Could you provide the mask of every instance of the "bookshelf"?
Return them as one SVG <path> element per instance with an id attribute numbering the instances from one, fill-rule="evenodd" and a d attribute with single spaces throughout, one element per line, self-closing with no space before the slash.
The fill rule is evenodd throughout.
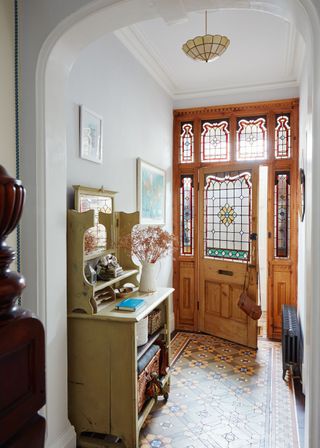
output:
<path id="1" fill-rule="evenodd" d="M 154 398 L 147 401 L 141 412 L 138 412 L 137 361 L 158 338 L 162 339 L 170 355 L 170 334 L 169 301 L 173 292 L 173 288 L 158 288 L 157 292 L 150 294 L 135 292 L 132 297 L 144 298 L 145 305 L 133 312 L 116 311 L 115 307 L 122 299 L 108 303 L 100 312 L 93 314 L 86 314 L 73 312 L 68 314 L 69 417 L 76 430 L 78 438 L 78 444 L 81 448 L 82 433 L 90 432 L 101 434 L 111 434 L 120 438 L 126 448 L 138 448 L 139 431 L 155 403 Z M 156 308 L 160 308 L 162 312 L 162 326 L 156 333 L 149 337 L 148 342 L 139 348 L 136 343 L 137 333 L 137 324 Z M 170 376 L 168 372 L 161 380 L 163 384 L 167 384 L 167 391 L 170 386 Z"/>

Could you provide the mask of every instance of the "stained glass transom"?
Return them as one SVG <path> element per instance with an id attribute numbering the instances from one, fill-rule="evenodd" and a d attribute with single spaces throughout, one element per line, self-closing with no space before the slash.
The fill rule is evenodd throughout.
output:
<path id="1" fill-rule="evenodd" d="M 291 134 L 290 119 L 290 115 L 288 114 L 286 115 L 280 115 L 276 116 L 275 139 L 275 158 L 280 159 L 289 158 L 291 151 Z"/>
<path id="2" fill-rule="evenodd" d="M 192 121 L 187 123 L 182 123 L 181 125 L 180 142 L 180 162 L 183 163 L 192 163 L 194 160 L 194 142 L 193 125 Z"/>
<path id="3" fill-rule="evenodd" d="M 274 254 L 276 258 L 287 258 L 289 255 L 290 227 L 290 172 L 276 172 L 275 177 L 275 192 L 274 196 L 275 200 L 274 209 Z"/>
<path id="4" fill-rule="evenodd" d="M 202 122 L 201 147 L 201 162 L 210 161 L 229 161 L 229 131 L 228 127 L 229 125 L 228 121 L 224 120 L 222 121 L 206 121 Z"/>
<path id="5" fill-rule="evenodd" d="M 244 118 L 238 120 L 237 139 L 237 160 L 261 160 L 266 159 L 267 155 L 267 138 L 266 119 L 262 117 L 250 119 Z"/>
<path id="6" fill-rule="evenodd" d="M 204 195 L 204 244 L 205 256 L 221 259 L 228 259 L 242 261 L 248 260 L 250 256 L 251 211 L 252 186 L 250 172 L 241 172 L 237 173 L 228 173 L 216 175 L 207 175 L 205 180 Z"/>
<path id="7" fill-rule="evenodd" d="M 99 224 L 99 212 L 110 214 L 112 213 L 112 199 L 111 197 L 95 195 L 89 195 L 81 194 L 79 201 L 79 208 L 80 212 L 83 212 L 94 209 L 94 227 L 88 229 L 86 232 L 93 236 L 95 242 L 95 246 L 94 250 L 105 249 L 107 238 L 105 225 Z"/>
<path id="8" fill-rule="evenodd" d="M 187 175 L 181 176 L 180 191 L 180 255 L 194 255 L 194 193 L 193 176 Z"/>

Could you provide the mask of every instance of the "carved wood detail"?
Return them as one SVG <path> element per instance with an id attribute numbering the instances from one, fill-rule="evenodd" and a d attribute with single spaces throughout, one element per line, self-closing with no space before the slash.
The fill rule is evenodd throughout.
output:
<path id="1" fill-rule="evenodd" d="M 180 265 L 180 284 L 179 290 L 180 298 L 179 296 L 178 328 L 181 328 L 182 325 L 187 325 L 193 327 L 195 323 L 194 319 L 195 311 L 195 297 L 194 274 L 194 263 L 190 262 L 181 262 Z"/>

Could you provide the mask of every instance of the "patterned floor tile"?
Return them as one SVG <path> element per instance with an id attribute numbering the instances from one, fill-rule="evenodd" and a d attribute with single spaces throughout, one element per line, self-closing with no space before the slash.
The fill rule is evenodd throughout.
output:
<path id="1" fill-rule="evenodd" d="M 281 344 L 260 339 L 258 352 L 208 335 L 188 333 L 178 333 L 173 341 L 172 348 L 174 364 L 172 370 L 170 395 L 167 403 L 159 403 L 149 416 L 140 434 L 140 448 L 298 448 L 292 394 L 289 383 L 282 381 L 281 360 Z"/>

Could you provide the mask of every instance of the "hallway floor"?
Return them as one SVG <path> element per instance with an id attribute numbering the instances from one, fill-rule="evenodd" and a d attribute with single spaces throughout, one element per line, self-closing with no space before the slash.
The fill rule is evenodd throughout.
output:
<path id="1" fill-rule="evenodd" d="M 290 379 L 287 383 L 282 380 L 282 364 L 280 343 L 260 339 L 258 352 L 208 335 L 178 332 L 172 342 L 173 362 L 170 397 L 166 404 L 160 400 L 146 421 L 140 435 L 140 448 L 147 448 L 299 448 L 294 399 Z"/>

